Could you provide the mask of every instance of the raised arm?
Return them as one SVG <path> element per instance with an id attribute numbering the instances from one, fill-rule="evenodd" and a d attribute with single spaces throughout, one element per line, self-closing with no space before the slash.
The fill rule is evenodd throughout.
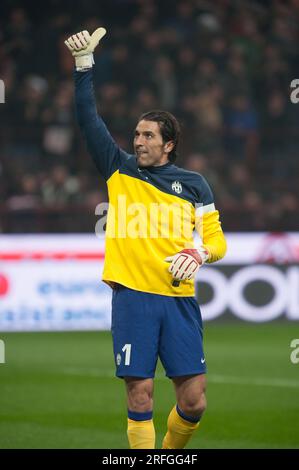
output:
<path id="1" fill-rule="evenodd" d="M 124 151 L 121 150 L 112 137 L 101 117 L 98 115 L 92 79 L 93 53 L 94 49 L 106 31 L 102 28 L 98 28 L 91 37 L 87 31 L 83 31 L 70 37 L 65 43 L 75 58 L 76 70 L 74 73 L 75 87 L 75 100 L 78 122 L 87 144 L 88 149 L 99 171 L 106 180 L 131 156 Z"/>

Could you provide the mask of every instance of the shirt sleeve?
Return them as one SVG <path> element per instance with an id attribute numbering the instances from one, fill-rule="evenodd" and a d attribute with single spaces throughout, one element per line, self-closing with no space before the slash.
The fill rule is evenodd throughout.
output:
<path id="1" fill-rule="evenodd" d="M 75 101 L 77 118 L 79 125 L 87 144 L 87 147 L 94 161 L 96 166 L 103 177 L 108 180 L 113 173 L 127 160 L 132 157 L 121 149 L 116 143 L 110 134 L 105 124 L 102 119 L 98 114 L 96 104 L 92 79 L 92 69 L 85 72 L 74 72 L 75 90 Z"/>
<path id="2" fill-rule="evenodd" d="M 219 260 L 224 257 L 227 249 L 226 241 L 219 218 L 219 213 L 215 207 L 213 193 L 207 181 L 202 176 L 199 189 L 199 201 L 196 207 L 195 214 L 195 227 L 202 241 L 204 247 L 209 253 L 208 263 L 212 263 Z"/>

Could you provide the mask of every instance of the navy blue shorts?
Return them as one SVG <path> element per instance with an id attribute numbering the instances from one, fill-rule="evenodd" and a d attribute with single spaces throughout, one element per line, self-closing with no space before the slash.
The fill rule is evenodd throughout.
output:
<path id="1" fill-rule="evenodd" d="M 206 366 L 203 348 L 203 328 L 200 310 L 195 297 L 172 297 L 136 291 L 119 285 L 113 292 L 112 301 L 112 330 L 114 354 L 116 366 L 116 376 L 121 377 L 128 376 L 146 378 L 154 378 L 158 357 L 161 361 L 168 377 L 174 377 L 197 374 L 202 374 L 206 372 Z"/>

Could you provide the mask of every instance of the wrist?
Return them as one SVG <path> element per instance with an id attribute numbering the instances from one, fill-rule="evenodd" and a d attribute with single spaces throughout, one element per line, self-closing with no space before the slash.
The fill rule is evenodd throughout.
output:
<path id="1" fill-rule="evenodd" d="M 86 54 L 75 57 L 75 60 L 76 70 L 81 72 L 85 71 L 93 67 L 94 63 L 93 53 L 88 53 Z"/>
<path id="2" fill-rule="evenodd" d="M 207 248 L 203 246 L 202 246 L 197 249 L 197 250 L 202 259 L 203 263 L 201 264 L 203 264 L 209 260 L 210 254 Z"/>

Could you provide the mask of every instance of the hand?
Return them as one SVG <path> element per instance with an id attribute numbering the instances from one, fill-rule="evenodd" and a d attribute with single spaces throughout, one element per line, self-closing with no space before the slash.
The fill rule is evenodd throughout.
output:
<path id="1" fill-rule="evenodd" d="M 94 63 L 93 54 L 94 50 L 102 38 L 106 33 L 106 29 L 102 27 L 95 30 L 91 36 L 88 31 L 84 30 L 69 37 L 65 42 L 65 44 L 71 52 L 75 58 L 76 68 L 77 71 L 82 71 L 90 69 Z"/>
<path id="2" fill-rule="evenodd" d="M 172 262 L 168 270 L 172 274 L 174 279 L 181 281 L 187 279 L 192 279 L 195 275 L 199 268 L 205 263 L 209 256 L 208 252 L 203 246 L 198 249 L 185 249 L 176 254 L 165 259 L 166 262 Z"/>

